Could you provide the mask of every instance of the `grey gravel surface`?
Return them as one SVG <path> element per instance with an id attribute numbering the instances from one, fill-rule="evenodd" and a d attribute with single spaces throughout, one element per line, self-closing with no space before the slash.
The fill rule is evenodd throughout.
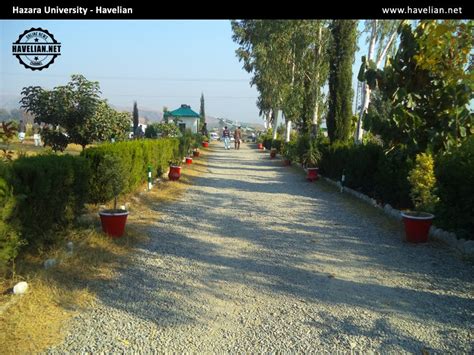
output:
<path id="1" fill-rule="evenodd" d="M 207 173 L 196 180 L 179 203 L 156 206 L 157 218 L 150 223 L 151 242 L 137 248 L 132 263 L 124 265 L 117 280 L 92 286 L 99 296 L 97 306 L 75 318 L 63 343 L 47 351 L 52 354 L 68 352 L 175 353 L 326 352 L 441 353 L 473 353 L 473 266 L 434 241 L 420 246 L 404 243 L 402 226 L 379 211 L 349 196 L 339 194 L 335 188 L 320 180 L 315 183 L 306 182 L 303 173 L 297 169 L 282 166 L 281 162 L 244 144 L 240 151 L 225 151 L 216 143 L 211 149 Z"/>

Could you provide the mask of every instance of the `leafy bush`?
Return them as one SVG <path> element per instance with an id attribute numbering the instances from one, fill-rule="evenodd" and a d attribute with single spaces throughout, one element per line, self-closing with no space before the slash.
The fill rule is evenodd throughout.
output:
<path id="1" fill-rule="evenodd" d="M 3 276 L 6 272 L 8 263 L 16 257 L 18 253 L 18 250 L 22 243 L 18 229 L 19 227 L 17 221 L 14 217 L 16 206 L 16 199 L 13 195 L 13 188 L 11 184 L 12 180 L 12 173 L 10 165 L 0 163 L 0 246 L 0 276 Z"/>
<path id="2" fill-rule="evenodd" d="M 123 142 L 111 144 L 104 144 L 99 146 L 86 149 L 82 154 L 89 162 L 91 170 L 90 183 L 89 181 L 90 194 L 89 202 L 94 203 L 104 203 L 114 198 L 113 192 L 109 188 L 105 187 L 107 182 L 101 174 L 101 170 L 106 169 L 114 169 L 109 166 L 110 160 L 105 157 L 110 155 L 118 157 L 120 162 L 120 168 L 123 172 L 123 176 L 124 184 L 122 192 L 126 193 L 131 192 L 147 180 L 147 169 L 150 164 L 152 167 L 152 178 L 162 174 L 168 167 L 169 160 L 179 157 L 178 153 L 179 143 L 178 139 L 172 138 L 153 140 L 139 140 Z"/>
<path id="3" fill-rule="evenodd" d="M 158 123 L 153 123 L 147 126 L 145 133 L 145 138 L 159 138 L 178 137 L 180 134 L 179 129 L 177 125 L 173 123 L 167 123 L 162 122 Z"/>
<path id="4" fill-rule="evenodd" d="M 434 158 L 429 154 L 421 153 L 416 156 L 416 162 L 414 168 L 409 172 L 408 179 L 411 185 L 410 196 L 415 207 L 418 211 L 433 212 L 438 199 L 434 192 L 436 180 L 434 172 Z"/>
<path id="5" fill-rule="evenodd" d="M 17 208 L 15 214 L 21 224 L 22 234 L 27 242 L 34 245 L 53 243 L 57 237 L 52 231 L 68 225 L 75 219 L 82 210 L 88 194 L 88 178 L 90 174 L 86 160 L 82 158 L 66 155 L 62 156 L 52 155 L 43 155 L 18 159 L 12 165 L 14 176 L 14 190 L 17 201 Z"/>
<path id="6" fill-rule="evenodd" d="M 436 224 L 439 224 L 443 228 L 456 231 L 459 237 L 474 239 L 474 141 L 474 137 L 471 137 L 463 143 L 461 147 L 453 150 L 451 154 L 438 157 L 435 162 L 435 173 L 437 181 L 437 193 L 440 199 L 439 203 L 436 210 Z"/>

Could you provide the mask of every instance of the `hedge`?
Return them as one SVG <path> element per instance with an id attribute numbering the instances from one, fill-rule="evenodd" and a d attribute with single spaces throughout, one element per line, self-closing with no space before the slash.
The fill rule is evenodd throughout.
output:
<path id="1" fill-rule="evenodd" d="M 67 155 L 60 156 L 56 155 L 41 155 L 32 157 L 21 158 L 13 162 L 12 167 L 14 176 L 12 180 L 13 190 L 17 200 L 15 216 L 20 223 L 22 236 L 29 244 L 50 244 L 56 240 L 55 233 L 49 232 L 68 225 L 81 213 L 88 196 L 88 178 L 90 174 L 89 165 L 84 158 Z"/>
<path id="2" fill-rule="evenodd" d="M 62 235 L 59 230 L 71 224 L 82 211 L 86 202 L 106 202 L 113 198 L 109 184 L 101 178 L 100 172 L 105 162 L 120 161 L 118 168 L 124 172 L 123 177 L 126 183 L 123 192 L 130 192 L 146 181 L 148 164 L 153 167 L 152 176 L 158 176 L 167 170 L 169 160 L 177 157 L 179 145 L 178 139 L 139 140 L 102 145 L 87 149 L 79 156 L 64 155 L 60 156 L 51 154 L 20 158 L 12 163 L 0 163 L 0 274 L 4 274 L 8 262 L 15 258 L 21 245 L 28 244 L 33 248 L 47 246 L 59 241 Z M 110 154 L 120 159 L 106 159 Z"/>
<path id="3" fill-rule="evenodd" d="M 343 173 L 345 177 L 344 184 L 348 187 L 369 195 L 382 202 L 388 203 L 397 208 L 408 208 L 412 207 L 409 196 L 410 186 L 407 180 L 408 173 L 412 164 L 406 152 L 400 149 L 386 154 L 380 146 L 372 143 L 366 144 L 355 145 L 336 143 L 330 146 L 327 145 L 321 146 L 322 153 L 322 159 L 320 163 L 320 170 L 321 174 L 330 178 L 340 181 Z"/>
<path id="4" fill-rule="evenodd" d="M 112 192 L 108 183 L 100 173 L 104 167 L 105 161 L 104 156 L 111 155 L 118 157 L 121 165 L 118 169 L 123 172 L 124 186 L 124 193 L 132 192 L 147 180 L 147 172 L 148 166 L 152 166 L 152 177 L 160 175 L 166 171 L 170 160 L 177 158 L 179 153 L 179 140 L 174 138 L 165 138 L 167 139 L 147 140 L 139 140 L 105 144 L 84 150 L 81 155 L 86 158 L 90 165 L 91 175 L 89 181 L 89 185 L 90 197 L 88 201 L 92 203 L 104 203 L 110 200 L 114 197 Z"/>
<path id="5" fill-rule="evenodd" d="M 443 156 L 439 156 L 435 161 L 435 173 L 437 181 L 437 194 L 440 199 L 435 212 L 436 216 L 436 224 L 440 225 L 442 228 L 455 231 L 459 237 L 470 239 L 474 239 L 474 137 L 472 136 L 464 142 L 462 146 Z"/>

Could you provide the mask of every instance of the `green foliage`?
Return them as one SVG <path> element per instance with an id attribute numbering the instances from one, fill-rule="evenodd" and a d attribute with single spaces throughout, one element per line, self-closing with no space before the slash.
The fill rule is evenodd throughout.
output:
<path id="1" fill-rule="evenodd" d="M 108 141 L 112 139 L 119 140 L 124 139 L 129 131 L 130 117 L 129 113 L 120 113 L 113 109 L 104 101 L 99 99 L 100 90 L 98 82 L 88 81 L 83 75 L 73 75 L 71 80 L 67 85 L 57 87 L 52 90 L 46 90 L 37 86 L 23 87 L 21 101 L 22 107 L 35 116 L 35 122 L 39 123 L 44 122 L 52 127 L 43 136 L 46 145 L 50 145 L 55 150 L 63 151 L 68 143 L 76 143 L 84 147 L 95 141 Z"/>
<path id="2" fill-rule="evenodd" d="M 424 20 L 419 22 L 414 31 L 407 23 L 400 27 L 400 45 L 395 57 L 390 60 L 390 65 L 383 70 L 367 69 L 364 76 L 373 89 L 377 85 L 382 96 L 376 110 L 369 111 L 369 116 L 364 123 L 375 134 L 380 135 L 387 146 L 405 145 L 414 154 L 429 149 L 435 153 L 460 145 L 465 138 L 474 133 L 474 116 L 468 106 L 473 97 L 473 71 L 466 69 L 472 48 L 472 22 L 454 21 L 450 20 L 442 21 Z"/>
<path id="3" fill-rule="evenodd" d="M 83 75 L 72 75 L 71 80 L 67 85 L 55 87 L 53 90 L 46 90 L 38 86 L 23 87 L 21 103 L 23 109 L 35 116 L 35 122 L 39 123 L 43 122 L 49 124 L 53 127 L 59 127 L 67 133 L 69 137 L 69 142 L 83 145 L 84 138 L 77 132 L 78 128 L 84 125 L 87 120 L 95 114 L 98 105 L 100 101 L 99 98 L 100 91 L 98 82 L 88 81 Z M 50 135 L 51 139 L 58 137 L 62 139 L 59 135 Z"/>
<path id="4" fill-rule="evenodd" d="M 107 185 L 107 179 L 102 176 L 101 169 L 115 169 L 120 171 L 124 181 L 123 188 L 121 192 L 125 193 L 132 192 L 142 184 L 147 181 L 147 169 L 150 164 L 153 168 L 151 177 L 155 177 L 167 169 L 169 160 L 178 156 L 179 140 L 172 138 L 164 138 L 153 140 L 138 140 L 122 142 L 111 144 L 104 144 L 84 150 L 82 154 L 88 161 L 90 166 L 91 174 L 89 181 L 89 202 L 96 203 L 105 203 L 114 198 L 114 193 Z M 108 156 L 118 158 L 112 165 Z"/>
<path id="5" fill-rule="evenodd" d="M 50 244 L 56 240 L 59 234 L 53 232 L 70 224 L 82 210 L 88 195 L 88 178 L 90 173 L 87 162 L 83 158 L 66 155 L 62 156 L 52 155 L 41 155 L 15 160 L 12 164 L 14 175 L 14 190 L 17 201 L 16 217 L 20 222 L 22 234 L 27 242 L 33 245 Z"/>
<path id="6" fill-rule="evenodd" d="M 294 140 L 292 141 L 283 143 L 282 147 L 281 148 L 281 153 L 285 158 L 286 159 L 290 161 L 294 161 L 298 159 L 296 151 L 296 140 Z"/>
<path id="7" fill-rule="evenodd" d="M 57 151 L 63 152 L 67 147 L 69 140 L 65 133 L 61 132 L 63 131 L 49 129 L 49 128 L 45 127 L 42 132 L 41 136 L 43 141 L 45 145 L 51 147 L 52 151 L 59 152 Z"/>
<path id="8" fill-rule="evenodd" d="M 133 107 L 132 122 L 133 120 L 133 132 L 136 132 L 139 124 L 139 114 L 137 104 L 137 103 L 135 100 Z"/>
<path id="9" fill-rule="evenodd" d="M 2 149 L 2 160 L 5 161 L 12 161 L 13 157 L 13 151 L 9 150 L 9 146 L 18 129 L 14 126 L 13 122 L 2 122 L 2 124 L 0 132 L 0 141 L 4 146 Z"/>
<path id="10" fill-rule="evenodd" d="M 190 129 L 186 129 L 186 131 L 180 136 L 179 141 L 179 157 L 183 157 L 188 156 L 192 153 L 192 148 L 193 148 L 197 145 L 196 140 L 197 139 L 201 139 L 201 135 L 194 135 Z"/>
<path id="11" fill-rule="evenodd" d="M 321 145 L 322 159 L 319 166 L 321 174 L 335 180 L 340 181 L 343 173 L 345 177 L 344 185 L 369 195 L 382 202 L 389 203 L 393 206 L 406 208 L 412 206 L 409 198 L 410 186 L 407 179 L 408 173 L 412 165 L 406 150 L 402 149 L 385 153 L 380 145 L 372 143 L 355 145 L 351 143 L 345 143 L 337 142 L 331 145 Z"/>
<path id="12" fill-rule="evenodd" d="M 205 106 L 205 102 L 203 93 L 201 94 L 200 103 L 200 112 L 199 110 L 200 121 L 199 128 L 202 129 L 202 128 L 206 122 Z"/>
<path id="13" fill-rule="evenodd" d="M 413 204 L 418 211 L 433 212 L 438 201 L 439 200 L 434 191 L 436 180 L 434 172 L 434 158 L 429 154 L 425 153 L 421 153 L 416 155 L 416 160 L 414 168 L 408 173 L 408 180 L 411 185 L 410 198 L 411 196 Z"/>
<path id="14" fill-rule="evenodd" d="M 440 199 L 436 210 L 437 222 L 443 228 L 456 231 L 459 237 L 471 239 L 474 239 L 474 151 L 474 137 L 470 136 L 459 148 L 454 148 L 450 154 L 441 155 L 436 159 L 435 166 L 435 172 L 437 183 L 437 194 Z"/>
<path id="15" fill-rule="evenodd" d="M 329 88 L 329 105 L 327 121 L 328 134 L 331 142 L 338 141 L 347 141 L 350 136 L 352 120 L 352 100 L 353 96 L 352 81 L 352 66 L 356 48 L 357 26 L 357 21 L 353 20 L 334 20 L 331 26 L 332 40 L 332 44 L 330 48 Z"/>
<path id="16" fill-rule="evenodd" d="M 0 243 L 0 276 L 3 276 L 7 270 L 8 263 L 14 259 L 18 255 L 18 251 L 22 244 L 23 244 L 20 235 L 18 221 L 14 218 L 17 202 L 13 194 L 11 165 L 4 164 L 0 162 Z"/>
<path id="17" fill-rule="evenodd" d="M 315 141 L 310 141 L 308 148 L 305 153 L 304 153 L 302 158 L 302 162 L 305 166 L 306 167 L 311 168 L 318 167 L 319 163 L 321 159 L 322 155 Z"/>
<path id="18" fill-rule="evenodd" d="M 173 123 L 159 122 L 161 123 L 153 123 L 147 126 L 145 133 L 145 138 L 160 138 L 177 137 L 181 134 L 177 125 Z"/>

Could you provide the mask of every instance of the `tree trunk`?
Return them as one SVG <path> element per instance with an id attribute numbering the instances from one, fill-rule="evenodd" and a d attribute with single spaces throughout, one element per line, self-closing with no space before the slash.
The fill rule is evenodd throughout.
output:
<path id="1" fill-rule="evenodd" d="M 277 137 L 278 119 L 279 114 L 279 110 L 277 109 L 278 110 L 273 110 L 273 135 L 272 139 L 275 140 Z"/>
<path id="2" fill-rule="evenodd" d="M 364 81 L 362 95 L 362 99 L 363 103 L 360 111 L 357 126 L 355 139 L 356 143 L 362 141 L 363 134 L 362 121 L 363 117 L 367 110 L 370 102 L 370 93 L 371 91 L 369 86 Z M 370 63 L 374 55 L 377 33 L 377 20 L 373 20 L 372 27 L 371 37 L 367 59 L 367 63 Z"/>
<path id="3" fill-rule="evenodd" d="M 292 122 L 291 120 L 287 120 L 286 123 L 286 133 L 285 142 L 290 142 L 291 131 L 292 127 Z"/>
<path id="4" fill-rule="evenodd" d="M 316 93 L 315 98 L 315 104 L 313 118 L 313 125 L 318 125 L 319 113 L 319 75 L 320 77 L 319 66 L 321 53 L 322 27 L 323 26 L 319 25 L 318 35 L 318 39 L 317 42 L 319 45 L 317 46 L 315 62 L 315 72 L 316 70 L 315 77 L 315 87 Z"/>

